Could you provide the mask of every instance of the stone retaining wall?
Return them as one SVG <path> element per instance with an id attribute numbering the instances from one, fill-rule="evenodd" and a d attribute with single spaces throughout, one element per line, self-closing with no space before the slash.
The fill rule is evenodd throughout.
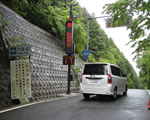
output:
<path id="1" fill-rule="evenodd" d="M 31 50 L 30 65 L 31 72 L 32 100 L 37 101 L 35 100 L 40 100 L 49 99 L 55 97 L 60 94 L 65 94 L 67 89 L 67 76 L 68 66 L 62 65 L 63 58 L 64 52 L 64 48 L 61 40 L 58 39 L 53 36 L 47 32 L 32 24 L 28 22 L 11 10 L 4 5 L 0 3 L 0 11 L 1 17 L 9 23 L 8 26 L 7 30 L 3 31 L 3 42 L 3 46 L 1 43 L 0 47 L 3 48 L 5 41 L 8 41 L 9 38 L 13 38 L 14 41 L 15 38 L 16 44 L 26 44 L 31 46 Z M 10 93 L 10 70 L 9 65 L 10 60 L 6 60 L 5 56 L 1 55 L 3 61 L 6 61 L 0 63 L 0 106 L 3 106 L 11 102 Z M 74 77 L 73 81 L 71 81 L 71 92 L 79 92 L 79 82 L 79 78 L 78 73 L 76 73 L 72 72 L 72 73 Z M 76 57 L 76 66 L 82 68 L 82 64 L 83 62 L 77 55 Z M 9 41 L 9 46 L 10 46 L 13 41 L 11 43 Z"/>

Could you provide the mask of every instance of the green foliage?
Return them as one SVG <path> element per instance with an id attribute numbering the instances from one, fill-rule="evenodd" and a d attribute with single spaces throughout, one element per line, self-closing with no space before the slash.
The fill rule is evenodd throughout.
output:
<path id="1" fill-rule="evenodd" d="M 39 26 L 40 27 L 54 35 L 63 41 L 64 44 L 65 38 L 65 30 L 66 22 L 69 18 L 69 13 L 70 9 L 69 6 L 72 2 L 73 6 L 73 13 L 75 16 L 77 12 L 79 15 L 78 19 L 74 19 L 74 36 L 75 50 L 77 54 L 85 60 L 82 55 L 82 50 L 86 50 L 87 38 L 87 17 L 95 17 L 91 15 L 90 15 L 85 8 L 81 8 L 76 0 L 64 0 L 11 0 L 5 1 L 7 0 L 0 0 L 4 3 L 7 4 L 10 8 L 14 10 L 19 14 L 32 23 Z M 128 82 L 129 83 L 128 87 L 132 88 L 136 88 L 138 87 L 137 76 L 132 66 L 120 51 L 115 44 L 112 39 L 107 36 L 104 30 L 103 31 L 97 21 L 93 19 L 94 20 L 89 20 L 89 49 L 91 53 L 88 59 L 90 63 L 91 62 L 107 62 L 118 65 L 122 68 L 123 72 L 127 74 Z M 121 17 L 119 22 L 115 23 L 116 24 L 121 24 L 121 22 L 127 17 Z M 77 74 L 79 70 L 80 69 L 76 68 L 74 70 Z M 125 3 L 124 3 L 126 6 L 126 1 Z M 121 14 L 119 10 L 118 12 Z M 116 17 L 113 18 L 116 19 Z"/>
<path id="2" fill-rule="evenodd" d="M 144 52 L 142 56 L 143 57 L 139 57 L 137 63 L 138 63 L 138 67 L 141 69 L 140 73 L 140 77 L 139 78 L 140 82 L 139 85 L 140 83 L 140 88 L 146 88 L 150 89 L 150 61 L 149 63 L 150 57 L 150 51 L 146 51 L 148 52 Z"/>
<path id="3" fill-rule="evenodd" d="M 15 37 L 9 37 L 7 38 L 8 42 L 12 45 L 10 46 L 23 46 L 28 45 L 25 39 L 24 40 L 24 36 L 19 37 L 21 38 Z M 18 45 L 18 41 L 22 41 L 24 43 L 19 44 Z"/>
<path id="4" fill-rule="evenodd" d="M 80 68 L 77 66 L 75 66 L 74 69 L 75 72 L 81 72 Z"/>

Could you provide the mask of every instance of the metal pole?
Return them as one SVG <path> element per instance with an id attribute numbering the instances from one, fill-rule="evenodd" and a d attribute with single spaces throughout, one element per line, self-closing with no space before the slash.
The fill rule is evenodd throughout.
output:
<path id="1" fill-rule="evenodd" d="M 70 73 L 71 65 L 69 63 L 68 68 L 68 80 L 67 89 L 67 93 L 65 94 L 70 94 L 71 93 L 70 90 Z M 73 16 L 72 7 L 72 3 L 70 6 L 70 17 L 72 20 L 73 22 Z M 68 54 L 68 56 L 71 56 L 71 54 Z"/>
<path id="2" fill-rule="evenodd" d="M 92 19 L 103 18 L 107 18 L 112 16 L 102 16 L 98 17 L 90 18 L 88 16 L 88 20 Z"/>
<path id="3" fill-rule="evenodd" d="M 89 20 L 100 18 L 110 17 L 112 16 L 99 16 L 101 17 L 97 17 L 91 18 L 87 17 L 87 50 L 89 50 L 89 44 L 88 46 L 89 36 Z M 88 64 L 88 59 L 86 61 Z"/>
<path id="4" fill-rule="evenodd" d="M 87 19 L 87 50 L 89 50 L 88 45 L 88 43 L 89 39 L 88 41 L 89 37 L 89 16 Z M 88 64 L 88 57 L 86 61 Z"/>
<path id="5" fill-rule="evenodd" d="M 73 21 L 73 16 L 72 7 L 73 5 L 71 3 L 70 8 L 70 17 Z"/>
<path id="6" fill-rule="evenodd" d="M 70 94 L 70 71 L 71 65 L 68 65 L 68 82 L 67 89 L 67 93 L 65 94 Z"/>

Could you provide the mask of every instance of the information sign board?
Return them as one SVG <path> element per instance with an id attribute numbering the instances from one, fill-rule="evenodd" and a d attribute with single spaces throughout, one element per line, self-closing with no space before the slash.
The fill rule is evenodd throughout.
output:
<path id="1" fill-rule="evenodd" d="M 63 56 L 63 65 L 74 65 L 75 60 L 75 56 Z"/>
<path id="2" fill-rule="evenodd" d="M 11 98 L 14 99 L 27 98 L 31 97 L 31 88 L 30 73 L 29 60 L 14 60 L 16 61 L 12 61 L 10 62 L 11 76 Z"/>
<path id="3" fill-rule="evenodd" d="M 106 28 L 110 28 L 119 27 L 127 27 L 131 25 L 132 23 L 132 18 L 130 17 L 126 22 L 120 25 L 113 26 L 112 23 L 112 19 L 110 18 L 108 18 L 105 20 L 106 24 Z"/>
<path id="4" fill-rule="evenodd" d="M 9 56 L 30 56 L 31 54 L 31 50 L 30 46 L 11 46 L 9 50 Z"/>
<path id="5" fill-rule="evenodd" d="M 88 59 L 88 57 L 90 54 L 90 50 L 86 50 L 82 51 L 82 54 L 85 59 Z"/>

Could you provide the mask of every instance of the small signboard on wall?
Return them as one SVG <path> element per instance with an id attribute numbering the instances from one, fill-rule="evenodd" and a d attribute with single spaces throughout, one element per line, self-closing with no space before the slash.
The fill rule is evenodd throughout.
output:
<path id="1" fill-rule="evenodd" d="M 14 60 L 16 61 L 12 61 L 10 62 L 11 76 L 11 98 L 14 99 L 18 99 L 27 98 L 31 97 L 31 88 L 30 73 L 29 60 Z"/>
<path id="2" fill-rule="evenodd" d="M 29 46 L 11 46 L 9 50 L 9 56 L 30 56 L 31 54 L 31 47 Z"/>
<path id="3" fill-rule="evenodd" d="M 63 65 L 74 65 L 75 63 L 75 56 L 63 56 Z"/>

